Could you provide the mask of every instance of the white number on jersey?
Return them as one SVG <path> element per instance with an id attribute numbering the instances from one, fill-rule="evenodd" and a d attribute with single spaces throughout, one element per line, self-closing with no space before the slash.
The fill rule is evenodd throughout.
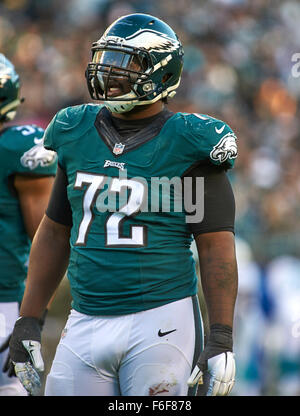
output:
<path id="1" fill-rule="evenodd" d="M 122 223 L 129 217 L 134 215 L 139 212 L 144 197 L 145 189 L 144 185 L 140 182 L 132 179 L 126 179 L 112 178 L 109 190 L 109 192 L 120 193 L 122 188 L 130 189 L 130 195 L 127 203 L 120 208 L 119 211 L 110 214 L 105 224 L 106 232 L 106 246 L 122 246 L 139 247 L 145 245 L 145 227 L 141 226 L 131 226 L 131 233 L 130 237 L 121 237 L 121 229 Z M 107 176 L 89 173 L 77 172 L 74 189 L 82 189 L 87 185 L 83 198 L 83 217 L 80 224 L 78 232 L 78 236 L 75 245 L 86 245 L 87 236 L 93 220 L 94 219 L 93 210 L 99 193 L 103 187 L 106 181 Z"/>

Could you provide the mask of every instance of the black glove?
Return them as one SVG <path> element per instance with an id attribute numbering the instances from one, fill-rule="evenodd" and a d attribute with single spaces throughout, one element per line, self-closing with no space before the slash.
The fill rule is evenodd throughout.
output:
<path id="1" fill-rule="evenodd" d="M 2 370 L 7 373 L 8 377 L 16 376 L 15 371 L 14 365 L 12 361 L 10 356 L 10 352 L 9 352 L 6 359 Z M 1 353 L 6 350 L 9 346 L 12 334 L 10 334 L 3 343 L 0 347 L 0 353 Z M 46 308 L 41 318 L 38 321 L 40 327 L 40 331 L 42 331 L 45 321 L 48 311 Z M 37 318 L 33 318 L 31 319 L 35 319 Z M 26 360 L 27 359 L 23 360 L 26 361 Z"/>
<path id="2" fill-rule="evenodd" d="M 31 396 L 39 395 L 41 384 L 39 375 L 37 371 L 44 371 L 44 364 L 41 353 L 41 332 L 39 319 L 32 317 L 21 317 L 17 319 L 14 327 L 9 344 L 11 361 L 12 361 L 15 369 L 15 373 L 24 387 Z"/>
<path id="3" fill-rule="evenodd" d="M 219 324 L 215 324 L 210 327 L 210 332 L 207 344 L 200 355 L 196 365 L 188 381 L 188 385 L 192 387 L 197 383 L 201 384 L 203 381 L 202 377 L 205 371 L 208 371 L 210 378 L 207 395 L 228 395 L 234 385 L 235 369 L 235 363 L 234 356 L 232 352 L 233 345 L 232 334 L 232 328 L 226 325 Z"/>
<path id="4" fill-rule="evenodd" d="M 207 363 L 209 359 L 222 353 L 228 351 L 232 352 L 233 350 L 232 328 L 226 325 L 218 324 L 213 324 L 210 328 L 210 332 L 207 343 L 198 360 L 197 365 L 203 373 L 208 367 Z"/>

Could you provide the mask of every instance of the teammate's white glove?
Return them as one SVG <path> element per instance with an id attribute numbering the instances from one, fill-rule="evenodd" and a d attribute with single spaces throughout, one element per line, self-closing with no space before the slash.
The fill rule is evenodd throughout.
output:
<path id="1" fill-rule="evenodd" d="M 234 355 L 232 352 L 232 329 L 226 325 L 216 324 L 211 326 L 210 336 L 206 345 L 203 351 L 200 355 L 199 359 L 188 381 L 188 386 L 193 387 L 197 384 L 203 384 L 203 376 L 205 371 L 207 371 L 209 378 L 208 390 L 206 394 L 208 396 L 221 396 L 228 395 L 234 386 L 235 378 L 235 362 Z"/>
<path id="2" fill-rule="evenodd" d="M 24 387 L 29 393 L 31 395 L 38 395 L 40 390 L 41 384 L 39 375 L 37 371 L 44 371 L 44 364 L 41 353 L 41 330 L 39 321 L 37 318 L 29 317 L 21 317 L 17 319 L 14 327 L 9 344 L 10 351 L 9 352 L 11 359 L 14 365 L 15 372 Z"/>

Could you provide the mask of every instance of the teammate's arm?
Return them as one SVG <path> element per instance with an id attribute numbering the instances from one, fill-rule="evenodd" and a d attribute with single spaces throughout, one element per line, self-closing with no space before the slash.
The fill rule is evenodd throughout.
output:
<path id="1" fill-rule="evenodd" d="M 29 176 L 17 174 L 14 179 L 14 186 L 17 192 L 21 208 L 24 223 L 26 231 L 30 239 L 32 240 L 36 231 L 45 212 L 48 203 L 51 190 L 54 181 L 54 177 L 50 176 L 40 177 Z"/>
<path id="2" fill-rule="evenodd" d="M 43 312 L 52 296 L 62 279 L 66 271 L 68 263 L 70 250 L 69 243 L 70 231 L 70 227 L 58 223 L 52 220 L 45 215 L 42 220 L 34 238 L 32 244 L 29 261 L 28 273 L 25 291 L 20 310 L 20 316 L 23 316 L 39 318 Z"/>
<path id="3" fill-rule="evenodd" d="M 14 186 L 17 192 L 22 214 L 22 216 L 27 234 L 32 241 L 34 236 L 46 210 L 54 181 L 54 176 L 29 176 L 20 174 L 16 174 L 14 178 Z M 55 293 L 50 300 L 45 310 L 42 315 L 41 321 L 41 328 L 42 328 L 48 310 L 53 302 L 55 295 Z"/>
<path id="4" fill-rule="evenodd" d="M 66 271 L 68 264 L 70 252 L 69 240 L 72 222 L 72 213 L 67 195 L 67 178 L 63 170 L 58 166 L 57 172 L 47 209 L 36 234 L 33 240 L 30 254 L 27 281 L 26 287 L 19 315 L 39 318 L 62 279 Z"/>
<path id="5" fill-rule="evenodd" d="M 22 214 L 22 216 L 27 234 L 32 241 L 34 236 L 46 210 L 54 181 L 54 176 L 31 176 L 16 174 L 14 178 L 14 186 L 17 192 Z M 49 309 L 52 302 L 55 296 L 53 295 L 47 306 L 47 309 L 43 312 L 44 317 L 42 321 L 44 321 L 46 315 L 45 311 Z"/>

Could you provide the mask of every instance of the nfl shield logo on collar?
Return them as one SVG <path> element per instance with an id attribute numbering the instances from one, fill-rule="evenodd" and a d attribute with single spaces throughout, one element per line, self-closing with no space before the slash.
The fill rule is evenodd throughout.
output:
<path id="1" fill-rule="evenodd" d="M 125 147 L 126 146 L 121 143 L 116 143 L 114 146 L 113 153 L 117 155 L 122 154 L 123 151 Z"/>

